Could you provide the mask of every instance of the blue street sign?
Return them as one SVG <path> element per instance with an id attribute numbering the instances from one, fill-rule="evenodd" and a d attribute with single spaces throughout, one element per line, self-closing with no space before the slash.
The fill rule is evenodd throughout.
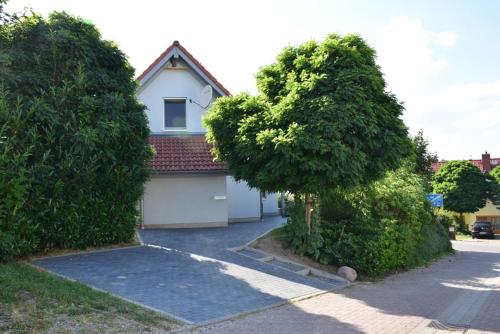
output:
<path id="1" fill-rule="evenodd" d="M 426 195 L 427 200 L 431 203 L 432 207 L 443 207 L 443 195 L 441 194 L 430 194 Z"/>

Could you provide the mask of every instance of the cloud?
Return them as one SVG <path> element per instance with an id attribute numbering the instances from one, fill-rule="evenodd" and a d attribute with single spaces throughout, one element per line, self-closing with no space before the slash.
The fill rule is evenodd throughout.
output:
<path id="1" fill-rule="evenodd" d="M 422 96 L 418 113 L 409 109 L 407 113 L 418 114 L 414 119 L 414 124 L 422 127 L 431 140 L 431 146 L 440 153 L 441 157 L 449 159 L 461 159 L 473 157 L 478 158 L 482 152 L 487 150 L 496 156 L 500 156 L 500 143 L 498 139 L 500 126 L 500 80 L 485 82 L 476 82 L 451 85 L 439 94 Z"/>
<path id="2" fill-rule="evenodd" d="M 450 47 L 454 45 L 457 37 L 455 33 L 446 31 L 437 33 L 428 31 L 424 29 L 422 21 L 418 19 L 412 19 L 405 15 L 397 17 L 393 18 L 389 24 L 381 28 L 377 34 L 375 42 L 378 53 L 378 62 L 386 76 L 388 83 L 389 89 L 394 92 L 404 100 L 409 97 L 426 82 L 448 66 L 448 62 L 446 58 L 437 54 L 434 47 Z"/>
<path id="3" fill-rule="evenodd" d="M 389 89 L 405 102 L 404 120 L 414 134 L 419 129 L 424 129 L 424 135 L 430 140 L 430 148 L 438 153 L 441 159 L 465 159 L 479 156 L 485 149 L 500 157 L 500 142 L 498 138 L 500 127 L 500 80 L 484 82 L 473 82 L 457 83 L 446 86 L 436 85 L 436 77 L 446 74 L 447 70 L 461 70 L 448 68 L 449 63 L 443 51 L 453 48 L 457 40 L 457 34 L 449 31 L 436 32 L 427 30 L 421 20 L 402 15 L 393 19 L 378 31 L 375 46 L 378 52 L 378 62 L 385 74 Z"/>
<path id="4" fill-rule="evenodd" d="M 440 99 L 435 101 L 438 107 L 451 107 L 460 110 L 469 110 L 475 108 L 482 110 L 493 108 L 499 108 L 500 88 L 500 80 L 489 82 L 478 82 L 463 84 L 457 84 L 448 88 L 441 94 Z"/>
<path id="5" fill-rule="evenodd" d="M 456 33 L 452 32 L 444 31 L 446 32 L 436 33 L 432 33 L 432 38 L 433 40 L 435 45 L 445 47 L 452 47 L 455 43 L 457 37 Z"/>

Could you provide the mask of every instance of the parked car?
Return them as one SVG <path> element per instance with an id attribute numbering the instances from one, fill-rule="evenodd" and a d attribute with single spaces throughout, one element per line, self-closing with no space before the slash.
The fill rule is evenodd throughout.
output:
<path id="1" fill-rule="evenodd" d="M 490 222 L 476 222 L 473 224 L 472 231 L 472 238 L 483 238 L 481 237 L 493 239 L 495 238 L 495 232 L 493 224 Z"/>

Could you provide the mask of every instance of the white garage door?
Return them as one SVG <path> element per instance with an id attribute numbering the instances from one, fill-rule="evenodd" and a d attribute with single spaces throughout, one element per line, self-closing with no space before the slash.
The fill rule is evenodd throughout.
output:
<path id="1" fill-rule="evenodd" d="M 146 183 L 143 201 L 143 219 L 145 228 L 203 227 L 214 226 L 226 226 L 228 222 L 228 209 L 226 189 L 226 177 L 218 175 L 195 175 L 191 176 L 154 176 Z"/>

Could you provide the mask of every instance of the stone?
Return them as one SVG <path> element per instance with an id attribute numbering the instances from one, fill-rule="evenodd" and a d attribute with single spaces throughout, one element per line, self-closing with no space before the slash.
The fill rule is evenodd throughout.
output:
<path id="1" fill-rule="evenodd" d="M 347 266 L 343 266 L 338 269 L 337 274 L 342 277 L 346 279 L 351 282 L 355 281 L 357 277 L 357 272 L 352 268 Z"/>

